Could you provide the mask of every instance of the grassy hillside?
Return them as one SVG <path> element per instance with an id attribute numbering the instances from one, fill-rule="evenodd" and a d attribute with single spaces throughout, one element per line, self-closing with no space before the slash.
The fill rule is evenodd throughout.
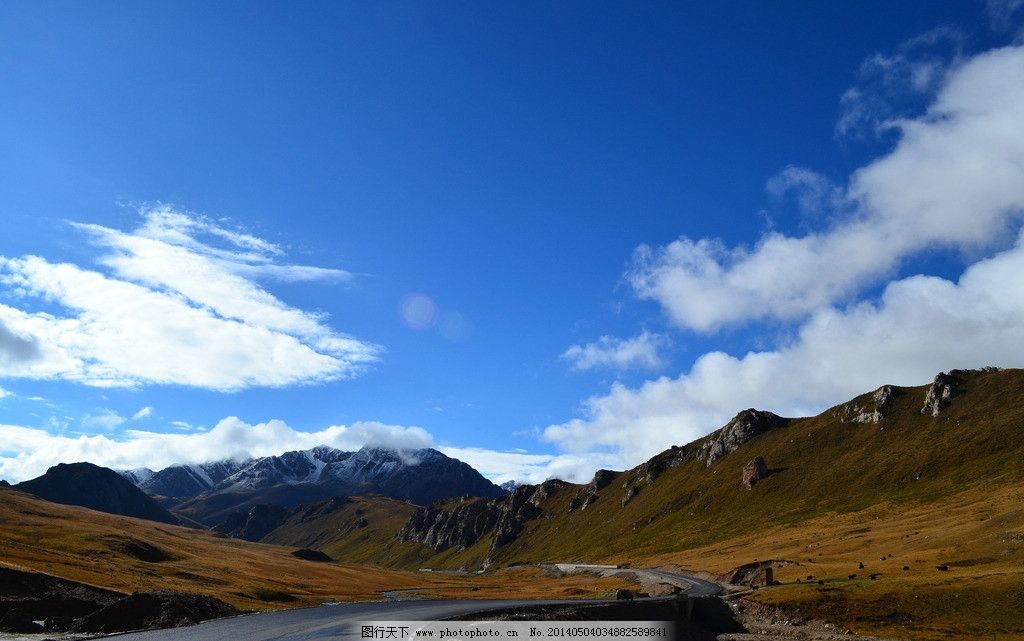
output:
<path id="1" fill-rule="evenodd" d="M 351 563 L 363 563 L 383 559 L 387 554 L 388 548 L 397 544 L 396 535 L 415 510 L 416 505 L 383 497 L 352 497 L 347 499 L 339 499 L 305 507 L 263 538 L 264 543 L 310 548 L 322 551 L 335 559 Z"/>
<path id="2" fill-rule="evenodd" d="M 844 422 L 848 407 L 871 405 L 870 393 L 811 418 L 800 418 L 755 438 L 709 466 L 694 455 L 709 436 L 680 450 L 666 452 L 655 459 L 686 454 L 681 463 L 647 481 L 645 465 L 626 472 L 602 489 L 586 509 L 569 510 L 571 499 L 585 494 L 585 486 L 569 484 L 553 487 L 541 504 L 541 516 L 528 522 L 523 533 L 508 545 L 498 549 L 493 560 L 503 564 L 526 561 L 597 560 L 647 557 L 709 545 L 735 536 L 803 522 L 829 514 L 853 513 L 885 502 L 909 507 L 927 504 L 974 488 L 1004 487 L 1024 479 L 1024 370 L 974 372 L 964 375 L 963 391 L 936 417 L 920 413 L 928 386 L 900 389 L 877 424 Z M 749 490 L 740 486 L 742 467 L 757 456 L 762 456 L 773 473 Z M 443 554 L 446 564 L 471 566 L 483 562 L 487 546 L 477 546 L 456 554 Z M 623 505 L 628 490 L 636 494 Z"/>
<path id="3" fill-rule="evenodd" d="M 804 615 L 820 616 L 863 632 L 913 638 L 960 638 L 982 634 L 1024 640 L 1024 370 L 960 372 L 961 389 L 937 415 L 921 412 L 929 386 L 895 389 L 878 422 L 853 422 L 850 418 L 875 410 L 871 392 L 810 418 L 792 419 L 708 465 L 698 454 L 712 436 L 659 455 L 647 464 L 623 473 L 596 493 L 582 485 L 549 483 L 538 513 L 510 543 L 491 550 L 489 537 L 464 550 L 449 549 L 428 559 L 406 547 L 404 557 L 420 564 L 475 568 L 489 556 L 496 563 L 572 561 L 681 565 L 718 574 L 757 560 L 779 559 L 776 575 L 784 584 L 755 592 L 756 600 L 799 608 Z M 760 455 L 772 473 L 749 489 L 741 486 L 742 468 Z M 578 499 L 594 494 L 584 509 Z"/>
<path id="4" fill-rule="evenodd" d="M 0 566 L 40 572 L 122 592 L 165 589 L 212 595 L 247 611 L 320 604 L 324 601 L 378 599 L 387 591 L 412 590 L 428 595 L 487 598 L 522 596 L 561 598 L 603 596 L 626 583 L 618 579 L 596 579 L 591 577 L 549 578 L 532 569 L 517 568 L 486 576 L 412 572 L 346 564 L 303 561 L 293 556 L 294 548 L 245 542 L 193 529 L 102 513 L 84 508 L 55 504 L 9 488 L 0 487 Z"/>

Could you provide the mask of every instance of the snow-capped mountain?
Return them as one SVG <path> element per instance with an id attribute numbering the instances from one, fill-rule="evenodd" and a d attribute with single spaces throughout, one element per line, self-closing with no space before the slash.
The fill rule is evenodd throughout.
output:
<path id="1" fill-rule="evenodd" d="M 322 446 L 310 450 L 288 452 L 278 456 L 263 457 L 240 462 L 231 460 L 191 465 L 176 465 L 155 473 L 136 484 L 148 494 L 175 499 L 164 503 L 193 519 L 213 525 L 233 511 L 258 505 L 296 506 L 302 503 L 338 496 L 380 495 L 421 504 L 466 495 L 493 498 L 504 495 L 505 491 L 489 481 L 468 465 L 432 449 L 401 451 L 366 446 L 355 453 Z M 130 473 L 122 472 L 125 477 L 131 479 Z"/>
<path id="2" fill-rule="evenodd" d="M 138 486 L 151 478 L 155 473 L 152 469 L 142 467 L 129 470 L 114 470 L 119 474 L 135 485 Z"/>
<path id="3" fill-rule="evenodd" d="M 216 491 L 234 491 L 255 490 L 281 484 L 317 483 L 321 481 L 324 469 L 328 466 L 354 456 L 353 452 L 346 452 L 325 446 L 320 446 L 310 450 L 287 452 L 279 456 L 271 456 L 248 461 L 247 465 L 216 481 L 209 489 Z"/>
<path id="4" fill-rule="evenodd" d="M 182 465 L 175 465 L 156 472 L 145 468 L 118 472 L 149 495 L 182 500 L 192 498 L 210 490 L 224 479 L 250 464 L 251 460 L 239 461 L 226 460 L 210 463 Z"/>

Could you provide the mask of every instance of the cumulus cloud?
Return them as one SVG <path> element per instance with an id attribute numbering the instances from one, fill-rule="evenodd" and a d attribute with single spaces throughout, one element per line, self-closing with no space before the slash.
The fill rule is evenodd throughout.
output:
<path id="1" fill-rule="evenodd" d="M 179 432 L 169 433 L 129 429 L 120 434 L 70 435 L 57 424 L 50 429 L 0 424 L 0 478 L 16 482 L 36 477 L 57 463 L 86 461 L 114 469 L 161 468 L 177 464 L 278 455 L 291 450 L 306 450 L 323 444 L 351 452 L 365 446 L 390 448 L 400 451 L 434 447 L 445 454 L 469 464 L 496 483 L 512 480 L 537 484 L 552 477 L 588 482 L 596 467 L 614 465 L 620 458 L 610 454 L 532 454 L 521 451 L 498 451 L 474 447 L 436 446 L 430 433 L 420 427 L 393 425 L 370 421 L 331 426 L 312 432 L 295 430 L 280 419 L 251 424 L 236 417 L 227 417 L 205 432 L 186 423 L 176 421 Z M 88 418 L 118 426 L 125 420 L 108 411 L 96 413 Z"/>
<path id="2" fill-rule="evenodd" d="M 773 350 L 754 352 L 738 357 L 715 351 L 701 356 L 687 373 L 674 378 L 662 377 L 632 389 L 616 383 L 608 393 L 587 400 L 583 417 L 546 428 L 542 437 L 571 452 L 605 451 L 618 454 L 620 466 L 632 465 L 671 445 L 689 442 L 724 424 L 736 411 L 751 406 L 790 416 L 812 414 L 885 383 L 916 386 L 927 382 L 939 371 L 992 365 L 1024 367 L 1024 344 L 1019 339 L 1024 320 L 1024 242 L 1022 235 L 1012 248 L 967 267 L 957 282 L 921 275 L 890 282 L 877 302 L 856 303 L 843 309 L 828 308 L 817 311 L 800 328 L 794 340 Z"/>
<path id="3" fill-rule="evenodd" d="M 936 98 L 921 116 L 890 121 L 900 137 L 892 151 L 855 172 L 842 192 L 842 210 L 827 229 L 796 238 L 773 231 L 764 234 L 754 247 L 730 247 L 718 240 L 682 238 L 660 248 L 638 247 L 626 276 L 638 297 L 657 301 L 678 326 L 709 333 L 724 325 L 764 319 L 798 320 L 828 305 L 848 301 L 863 288 L 895 272 L 904 259 L 926 249 L 952 249 L 973 252 L 999 243 L 1024 212 L 1024 47 L 1007 47 L 978 55 L 943 75 Z"/>
<path id="4" fill-rule="evenodd" d="M 130 234 L 95 225 L 76 225 L 108 252 L 99 261 L 113 273 L 107 274 L 66 263 L 53 263 L 36 256 L 0 259 L 0 283 L 27 304 L 25 308 L 0 304 L 0 354 L 18 353 L 21 358 L 0 358 L 0 373 L 4 376 L 70 380 L 96 386 L 137 386 L 145 384 L 176 384 L 228 391 L 257 386 L 281 386 L 352 377 L 379 359 L 381 348 L 339 332 L 327 325 L 325 315 L 291 308 L 250 279 L 254 274 L 288 279 L 321 277 L 342 278 L 345 273 L 274 263 L 283 251 L 266 241 L 164 208 L 143 211 L 144 224 Z M 58 305 L 60 312 L 29 309 L 33 301 Z M 201 234 L 228 242 L 224 249 L 200 240 Z M 9 345 L 23 346 L 16 352 Z"/>
<path id="5" fill-rule="evenodd" d="M 621 339 L 610 336 L 601 336 L 598 341 L 581 345 L 572 345 L 561 354 L 561 358 L 570 361 L 574 370 L 588 370 L 601 367 L 616 369 L 643 368 L 656 369 L 662 366 L 662 360 L 659 352 L 669 341 L 664 335 L 644 331 L 637 336 L 627 339 Z"/>
<path id="6" fill-rule="evenodd" d="M 3 399 L 10 396 L 13 396 L 13 393 L 8 390 L 7 390 L 2 387 L 0 387 L 0 399 Z"/>
<path id="7" fill-rule="evenodd" d="M 585 454 L 568 453 L 554 454 L 532 454 L 520 451 L 498 451 L 479 448 L 450 446 L 437 448 L 445 454 L 468 463 L 493 482 L 499 484 L 512 480 L 522 483 L 536 484 L 554 478 L 580 483 L 589 482 L 597 469 L 604 467 L 613 467 L 621 463 L 622 459 L 618 454 L 589 452 Z"/>
<path id="8" fill-rule="evenodd" d="M 149 468 L 160 469 L 173 464 L 278 455 L 286 451 L 308 449 L 320 445 L 327 445 L 346 450 L 355 450 L 365 445 L 405 449 L 415 449 L 431 446 L 431 435 L 421 428 L 391 425 L 374 422 L 358 422 L 349 426 L 335 425 L 313 432 L 297 431 L 278 419 L 252 425 L 233 416 L 220 421 L 209 431 L 171 434 L 139 430 L 127 430 L 116 438 L 104 434 L 73 437 L 38 428 L 0 424 L 0 477 L 13 482 L 36 477 L 57 463 L 85 461 L 115 469 Z"/>
<path id="9" fill-rule="evenodd" d="M 0 368 L 7 364 L 14 364 L 25 363 L 37 359 L 40 355 L 40 349 L 34 340 L 14 333 L 4 323 L 0 321 Z"/>

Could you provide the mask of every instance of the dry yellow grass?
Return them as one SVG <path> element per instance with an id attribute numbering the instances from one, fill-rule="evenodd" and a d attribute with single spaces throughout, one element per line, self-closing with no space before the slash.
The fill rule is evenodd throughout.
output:
<path id="1" fill-rule="evenodd" d="M 641 561 L 645 564 L 670 565 L 722 574 L 740 565 L 757 560 L 785 560 L 794 562 L 774 570 L 782 585 L 756 591 L 749 597 L 767 603 L 799 609 L 803 616 L 831 620 L 862 634 L 919 639 L 993 638 L 1003 640 L 1024 639 L 1024 484 L 1017 483 L 1001 487 L 976 488 L 926 505 L 884 504 L 853 513 L 830 514 L 793 526 L 779 527 L 700 548 L 659 555 Z M 945 572 L 936 568 L 940 565 L 949 566 Z"/>
<path id="2" fill-rule="evenodd" d="M 100 513 L 87 509 L 50 503 L 16 491 L 0 488 L 0 564 L 17 569 L 37 571 L 123 592 L 159 589 L 177 590 L 212 595 L 247 611 L 316 605 L 328 601 L 380 599 L 383 592 L 415 589 L 425 594 L 458 598 L 490 598 L 519 597 L 569 598 L 601 595 L 623 585 L 621 581 L 586 577 L 559 579 L 543 576 L 533 569 L 516 568 L 485 576 L 391 570 L 357 565 L 303 561 L 291 555 L 293 548 L 252 543 L 216 536 L 207 532 Z M 157 562 L 142 561 L 124 550 L 128 543 L 151 545 L 170 558 Z"/>

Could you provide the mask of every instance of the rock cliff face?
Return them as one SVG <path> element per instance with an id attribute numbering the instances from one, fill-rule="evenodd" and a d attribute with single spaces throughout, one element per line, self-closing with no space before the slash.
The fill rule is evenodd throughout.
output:
<path id="1" fill-rule="evenodd" d="M 439 552 L 450 548 L 463 549 L 468 548 L 487 536 L 492 536 L 490 548 L 491 552 L 513 541 L 521 532 L 526 522 L 540 515 L 540 504 L 548 498 L 550 494 L 568 483 L 558 480 L 550 480 L 540 485 L 520 485 L 510 494 L 502 498 L 487 500 L 465 498 L 454 504 L 424 507 L 417 510 L 399 533 L 399 540 L 403 542 L 412 541 L 418 542 Z"/>
<path id="2" fill-rule="evenodd" d="M 950 403 L 952 398 L 958 395 L 962 392 L 961 386 L 963 382 L 958 370 L 953 370 L 948 373 L 939 373 L 927 391 L 920 413 L 937 417 Z"/>
<path id="3" fill-rule="evenodd" d="M 747 442 L 759 435 L 771 430 L 786 426 L 789 420 L 770 412 L 748 409 L 740 412 L 724 427 L 711 434 L 708 440 L 701 446 L 698 457 L 706 462 L 706 466 L 710 466 L 717 460 L 731 453 Z"/>
<path id="4" fill-rule="evenodd" d="M 866 403 L 855 400 L 842 406 L 841 418 L 844 422 L 862 424 L 877 424 L 885 417 L 885 413 L 892 399 L 902 394 L 903 390 L 897 386 L 889 385 L 883 385 L 874 391 Z"/>
<path id="5" fill-rule="evenodd" d="M 469 547 L 494 530 L 500 516 L 500 510 L 496 501 L 473 499 L 463 499 L 454 505 L 421 507 L 417 510 L 399 533 L 399 540 L 403 542 L 412 541 L 418 542 L 439 552 L 450 548 L 463 549 Z"/>

